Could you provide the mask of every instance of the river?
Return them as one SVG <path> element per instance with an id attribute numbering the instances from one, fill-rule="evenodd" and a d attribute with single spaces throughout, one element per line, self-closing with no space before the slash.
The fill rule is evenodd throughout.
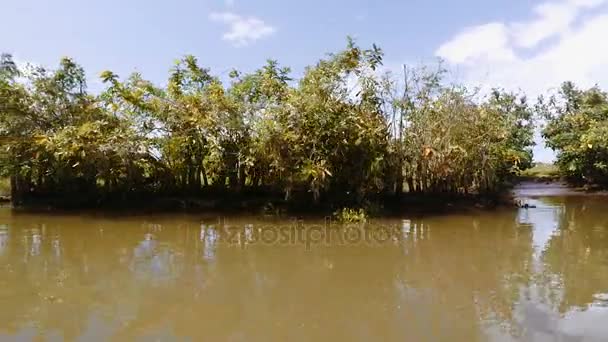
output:
<path id="1" fill-rule="evenodd" d="M 546 195 L 522 199 L 531 207 L 431 216 L 376 219 L 364 225 L 343 226 L 329 220 L 195 214 L 124 215 L 93 213 L 25 213 L 0 208 L 0 341 L 100 341 L 202 341 L 370 341 L 606 341 L 608 337 L 608 201 L 606 196 Z"/>

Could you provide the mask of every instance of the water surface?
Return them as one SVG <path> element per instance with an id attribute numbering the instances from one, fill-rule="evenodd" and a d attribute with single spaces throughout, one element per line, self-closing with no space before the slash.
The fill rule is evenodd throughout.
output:
<path id="1" fill-rule="evenodd" d="M 364 226 L 342 226 L 320 219 L 307 219 L 302 223 L 287 218 L 199 215 L 26 214 L 0 209 L 0 340 L 153 341 L 309 341 L 313 340 L 350 341 L 386 340 L 391 341 L 608 341 L 608 203 L 603 196 L 552 197 L 526 198 L 535 208 L 422 217 L 407 217 L 375 220 Z"/>

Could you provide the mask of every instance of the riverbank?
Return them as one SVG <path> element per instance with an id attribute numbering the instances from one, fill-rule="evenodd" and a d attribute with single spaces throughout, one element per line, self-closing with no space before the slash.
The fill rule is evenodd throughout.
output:
<path id="1" fill-rule="evenodd" d="M 100 210 L 112 212 L 202 212 L 238 213 L 272 215 L 289 215 L 322 216 L 331 215 L 344 208 L 362 209 L 368 216 L 391 216 L 406 213 L 415 215 L 451 213 L 514 207 L 518 205 L 518 199 L 522 197 L 567 196 L 579 196 L 593 194 L 608 194 L 604 191 L 595 191 L 582 187 L 575 187 L 557 178 L 548 177 L 546 173 L 534 176 L 529 173 L 515 181 L 512 188 L 501 193 L 489 195 L 470 194 L 466 195 L 405 193 L 399 197 L 387 195 L 357 203 L 340 198 L 326 198 L 315 205 L 305 193 L 296 193 L 290 201 L 286 201 L 281 194 L 265 192 L 221 193 L 206 193 L 195 195 L 160 196 L 153 194 L 124 194 L 97 198 L 93 196 L 83 197 L 74 196 L 48 197 L 30 196 L 12 207 L 21 211 L 45 211 L 56 210 L 65 211 L 88 210 Z M 1 195 L 0 202 L 11 206 L 10 197 Z"/>
<path id="2" fill-rule="evenodd" d="M 562 180 L 549 181 L 529 180 L 523 180 L 516 185 L 512 190 L 513 196 L 517 198 L 522 197 L 546 197 L 569 196 L 608 195 L 608 191 L 586 187 L 574 186 Z"/>
<path id="3" fill-rule="evenodd" d="M 571 196 L 594 195 L 602 195 L 607 194 L 605 187 L 597 184 L 578 182 L 564 178 L 556 165 L 544 163 L 537 163 L 535 166 L 521 173 L 515 183 L 512 191 L 515 196 L 532 196 L 536 197 L 545 196 Z"/>
<path id="4" fill-rule="evenodd" d="M 344 198 L 333 199 L 327 198 L 315 204 L 303 193 L 287 201 L 280 194 L 260 193 L 206 194 L 198 196 L 155 196 L 151 194 L 132 194 L 128 196 L 117 196 L 94 199 L 89 199 L 65 196 L 61 197 L 30 197 L 13 206 L 16 210 L 29 212 L 44 211 L 66 211 L 99 210 L 111 212 L 200 212 L 260 214 L 265 215 L 331 216 L 344 208 L 361 209 L 370 217 L 399 215 L 405 213 L 414 215 L 435 214 L 472 211 L 514 206 L 513 198 L 509 191 L 498 194 L 487 195 L 471 194 L 467 195 L 443 194 L 421 194 L 407 193 L 400 196 L 389 195 L 381 196 L 361 202 L 348 201 Z"/>

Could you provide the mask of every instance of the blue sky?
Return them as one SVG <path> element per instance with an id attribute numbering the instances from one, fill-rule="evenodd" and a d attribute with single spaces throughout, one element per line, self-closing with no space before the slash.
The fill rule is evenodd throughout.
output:
<path id="1" fill-rule="evenodd" d="M 174 60 L 186 54 L 196 55 L 200 62 L 220 75 L 234 68 L 249 71 L 261 66 L 267 58 L 272 58 L 298 72 L 325 54 L 343 48 L 347 34 L 354 36 L 361 45 L 376 43 L 386 52 L 385 63 L 389 65 L 433 63 L 438 56 L 444 59 L 457 79 L 474 86 L 521 89 L 535 96 L 567 79 L 589 86 L 596 83 L 608 87 L 608 47 L 603 47 L 608 28 L 608 0 L 551 0 L 533 3 L 521 0 L 401 1 L 324 1 L 314 0 L 294 2 L 279 1 L 227 0 L 120 1 L 32 0 L 0 0 L 3 33 L 0 37 L 0 51 L 12 53 L 16 59 L 54 67 L 61 56 L 70 56 L 83 65 L 89 74 L 91 88 L 99 87 L 95 80 L 100 71 L 109 69 L 124 77 L 136 70 L 146 78 L 162 84 Z M 551 159 L 551 153 L 538 147 L 536 156 L 541 160 Z"/>

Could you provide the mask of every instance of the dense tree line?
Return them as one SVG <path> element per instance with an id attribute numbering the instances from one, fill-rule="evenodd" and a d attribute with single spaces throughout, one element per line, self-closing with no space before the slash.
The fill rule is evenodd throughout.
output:
<path id="1" fill-rule="evenodd" d="M 340 198 L 357 202 L 380 196 L 410 194 L 459 194 L 496 192 L 514 175 L 531 165 L 533 137 L 533 113 L 524 96 L 497 90 L 485 97 L 463 86 L 444 82 L 442 69 L 415 68 L 393 73 L 382 72 L 383 53 L 377 46 L 363 49 L 350 40 L 346 48 L 308 67 L 297 81 L 288 69 L 272 61 L 252 73 L 231 72 L 228 80 L 222 80 L 200 65 L 194 56 L 186 56 L 171 68 L 166 86 L 155 85 L 136 73 L 125 79 L 109 71 L 100 74 L 106 88 L 98 94 L 87 93 L 85 71 L 70 58 L 62 59 L 58 68 L 50 70 L 40 67 L 19 68 L 8 54 L 2 57 L 0 69 L 0 136 L 2 147 L 0 166 L 4 175 L 11 176 L 14 197 L 86 195 L 100 197 L 116 194 L 196 195 L 205 193 L 226 194 L 257 192 L 280 194 L 287 200 L 297 197 L 316 202 Z"/>
<path id="2" fill-rule="evenodd" d="M 596 184 L 604 187 L 608 186 L 608 95 L 597 87 L 586 90 L 578 89 L 572 82 L 566 82 L 562 86 L 558 94 L 541 103 L 541 109 L 547 123 L 543 130 L 547 145 L 557 152 L 557 158 L 556 163 L 561 173 L 573 182 Z"/>

